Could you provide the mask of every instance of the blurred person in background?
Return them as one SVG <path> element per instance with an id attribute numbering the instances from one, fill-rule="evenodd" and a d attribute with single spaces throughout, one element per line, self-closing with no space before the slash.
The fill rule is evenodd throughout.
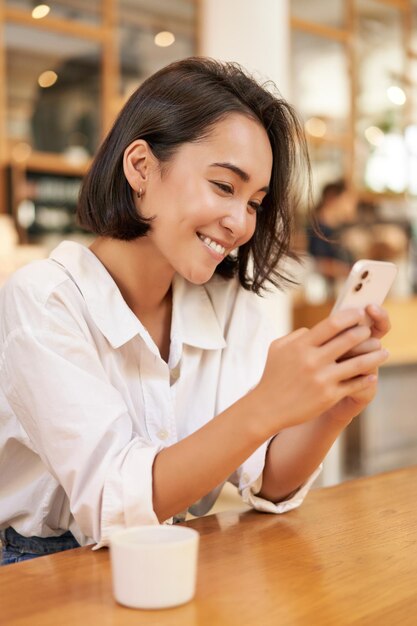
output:
<path id="1" fill-rule="evenodd" d="M 307 230 L 307 251 L 314 261 L 314 269 L 325 278 L 329 291 L 329 295 L 333 293 L 337 281 L 346 277 L 354 260 L 352 253 L 343 243 L 342 236 L 344 228 L 355 221 L 357 204 L 355 195 L 343 179 L 328 184 L 323 188 L 320 200 L 315 208 L 313 224 Z"/>

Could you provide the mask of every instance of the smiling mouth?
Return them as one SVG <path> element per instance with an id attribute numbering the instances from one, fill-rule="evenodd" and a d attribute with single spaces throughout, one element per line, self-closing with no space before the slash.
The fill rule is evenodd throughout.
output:
<path id="1" fill-rule="evenodd" d="M 208 237 L 204 235 L 197 233 L 198 236 L 201 241 L 208 247 L 217 253 L 223 256 L 224 256 L 226 252 L 226 248 L 217 243 Z"/>

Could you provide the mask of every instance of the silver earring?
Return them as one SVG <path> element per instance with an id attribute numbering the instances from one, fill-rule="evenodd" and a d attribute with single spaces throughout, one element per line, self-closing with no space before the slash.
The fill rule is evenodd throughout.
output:
<path id="1" fill-rule="evenodd" d="M 144 192 L 142 187 L 140 187 L 136 194 L 139 200 L 141 198 Z"/>

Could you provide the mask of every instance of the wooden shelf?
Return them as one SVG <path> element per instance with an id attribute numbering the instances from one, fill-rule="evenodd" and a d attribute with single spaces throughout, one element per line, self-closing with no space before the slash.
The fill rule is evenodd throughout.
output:
<path id="1" fill-rule="evenodd" d="M 85 175 L 91 163 L 91 159 L 81 164 L 72 163 L 70 159 L 60 154 L 33 151 L 27 159 L 19 162 L 15 161 L 11 163 L 12 167 L 18 169 L 25 171 L 44 172 L 55 174 L 81 176 Z"/>
<path id="2" fill-rule="evenodd" d="M 131 3 L 123 3 L 119 0 L 100 0 L 90 6 L 82 0 L 72 0 L 66 3 L 66 11 L 54 13 L 54 7 L 49 15 L 42 19 L 33 19 L 30 7 L 16 7 L 0 0 L 0 35 L 8 27 L 19 28 L 25 41 L 24 51 L 27 55 L 27 68 L 41 64 L 39 58 L 30 57 L 31 34 L 34 33 L 34 51 L 45 40 L 46 59 L 50 55 L 54 44 L 58 60 L 62 56 L 64 61 L 72 44 L 76 50 L 87 50 L 94 48 L 95 60 L 98 64 L 97 85 L 99 92 L 98 101 L 93 113 L 99 130 L 94 129 L 94 139 L 105 137 L 126 99 L 122 86 L 125 68 L 122 68 L 123 49 L 120 42 L 122 26 L 134 27 L 139 32 L 145 29 L 151 36 L 157 27 L 161 31 L 167 26 L 173 26 L 180 36 L 189 36 L 190 43 L 196 30 L 195 13 L 188 11 L 185 18 L 175 7 L 175 3 L 166 3 L 158 9 L 151 0 L 139 10 Z M 26 64 L 21 64 L 25 71 L 22 76 L 8 75 L 10 71 L 7 54 L 12 54 L 10 46 L 2 45 L 0 49 L 0 83 L 8 88 L 0 90 L 0 213 L 15 210 L 15 201 L 22 194 L 12 186 L 21 188 L 26 171 L 65 176 L 84 176 L 91 163 L 91 158 L 84 162 L 76 162 L 62 154 L 47 153 L 34 150 L 25 159 L 19 160 L 14 153 L 14 148 L 17 143 L 30 144 L 32 140 L 30 132 L 11 130 L 12 126 L 8 122 L 9 109 L 12 105 L 9 95 L 10 87 L 27 80 Z M 12 109 L 22 115 L 30 109 L 32 95 L 25 92 L 27 102 Z M 70 7 L 81 10 L 82 16 L 87 16 L 87 20 L 71 18 Z M 138 77 L 143 78 L 141 72 L 152 71 L 152 65 L 144 69 L 138 68 Z M 96 144 L 87 146 L 91 152 L 97 148 Z M 11 183 L 7 173 L 9 166 L 12 171 Z M 59 50 L 59 39 L 63 40 L 63 51 Z M 61 130 L 64 134 L 67 128 L 64 123 Z M 44 144 L 50 150 L 52 144 Z"/>
<path id="3" fill-rule="evenodd" d="M 301 19 L 297 17 L 291 17 L 290 23 L 292 28 L 295 30 L 301 30 L 310 34 L 338 41 L 346 42 L 349 40 L 350 34 L 346 29 L 333 27 L 322 24 Z"/>

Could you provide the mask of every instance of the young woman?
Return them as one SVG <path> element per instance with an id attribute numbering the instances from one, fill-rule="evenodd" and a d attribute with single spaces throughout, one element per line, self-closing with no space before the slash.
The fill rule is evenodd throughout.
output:
<path id="1" fill-rule="evenodd" d="M 172 64 L 145 81 L 127 103 L 99 151 L 82 187 L 79 206 L 79 221 L 98 236 L 89 248 L 65 241 L 45 260 L 31 264 L 16 273 L 0 292 L 0 521 L 4 544 L 4 563 L 88 543 L 106 545 L 111 532 L 124 526 L 182 520 L 187 510 L 199 516 L 209 510 L 227 479 L 237 485 L 244 500 L 258 510 L 280 513 L 299 506 L 316 475 L 318 466 L 338 435 L 375 395 L 378 366 L 387 358 L 378 339 L 388 331 L 388 317 L 381 309 L 369 307 L 374 327 L 360 326 L 364 311 L 347 311 L 277 340 L 259 308 L 259 290 L 282 279 L 278 263 L 289 252 L 293 209 L 293 179 L 298 176 L 297 155 L 303 152 L 302 132 L 289 105 L 247 76 L 238 66 L 195 57 Z"/>

